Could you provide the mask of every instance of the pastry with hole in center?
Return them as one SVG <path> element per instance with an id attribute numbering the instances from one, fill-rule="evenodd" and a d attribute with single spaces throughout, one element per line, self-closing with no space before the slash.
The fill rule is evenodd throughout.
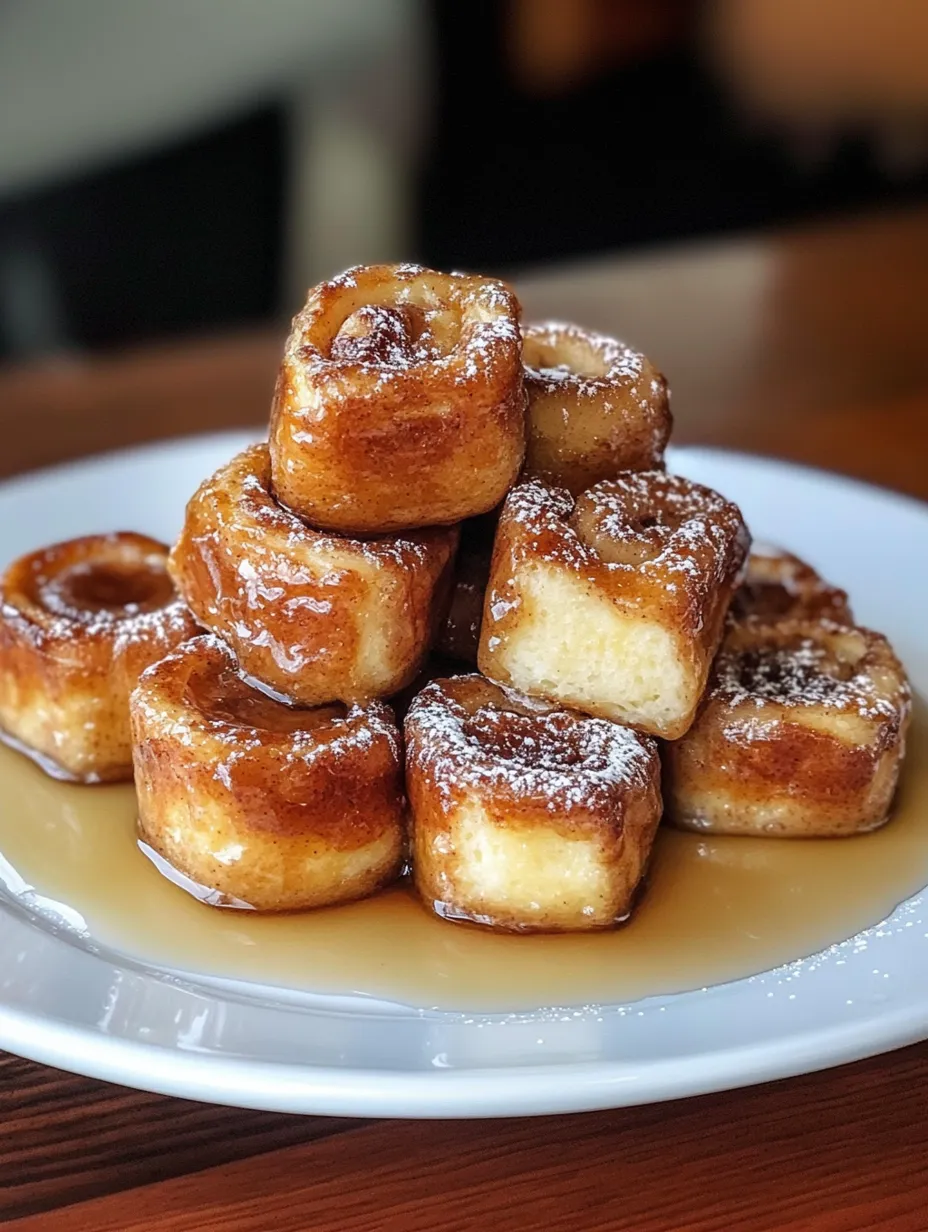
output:
<path id="1" fill-rule="evenodd" d="M 905 674 L 885 637 L 869 630 L 818 620 L 787 620 L 771 623 L 750 620 L 731 627 L 715 662 L 711 683 L 695 723 L 683 738 L 664 746 L 665 798 L 668 819 L 680 827 L 711 833 L 787 837 L 837 837 L 870 831 L 887 820 L 904 752 L 912 697 Z"/>
<path id="2" fill-rule="evenodd" d="M 853 624 L 847 593 L 825 581 L 812 567 L 795 555 L 770 545 L 753 543 L 743 581 L 734 594 L 730 610 L 731 617 L 736 620 L 753 619 L 776 621 L 783 619 L 824 619 L 843 624 Z"/>
<path id="3" fill-rule="evenodd" d="M 616 339 L 570 324 L 550 322 L 527 326 L 523 332 L 523 354 L 528 401 L 525 476 L 538 475 L 577 494 L 599 482 L 624 472 L 659 469 L 672 428 L 667 382 L 644 355 Z"/>
<path id="4" fill-rule="evenodd" d="M 533 478 L 512 490 L 501 513 L 485 602 L 478 657 L 480 672 L 502 685 L 669 739 L 681 737 L 693 720 L 747 553 L 749 537 L 737 507 L 712 490 L 680 477 L 653 470 L 599 482 L 578 497 Z"/>
<path id="5" fill-rule="evenodd" d="M 316 287 L 293 324 L 280 370 L 272 408 L 269 440 L 274 492 L 281 501 L 317 527 L 348 534 L 372 534 L 449 524 L 489 511 L 501 501 L 521 468 L 525 445 L 525 402 L 518 300 L 506 283 L 476 276 L 438 273 L 415 264 L 358 266 Z"/>
<path id="6" fill-rule="evenodd" d="M 405 721 L 414 880 L 421 899 L 441 917 L 513 931 L 584 931 L 612 927 L 629 917 L 645 869 L 661 814 L 659 758 L 654 740 L 617 724 L 517 696 L 474 674 L 430 682 L 413 702 Z"/>
<path id="7" fill-rule="evenodd" d="M 130 532 L 87 536 L 50 546 L 15 560 L 0 579 L 0 726 L 2 738 L 30 756 L 54 777 L 89 783 L 132 779 L 132 765 L 128 698 L 142 670 L 198 631 L 195 620 L 176 592 L 166 569 L 167 547 L 151 538 Z"/>
<path id="8" fill-rule="evenodd" d="M 227 647 L 211 634 L 190 641 L 144 673 L 131 699 L 140 839 L 161 870 L 210 905 L 277 911 L 315 908 L 371 895 L 398 875 L 405 861 L 401 740 L 391 709 L 382 702 L 348 706 L 339 703 L 313 708 L 294 708 L 262 692 L 245 679 Z"/>

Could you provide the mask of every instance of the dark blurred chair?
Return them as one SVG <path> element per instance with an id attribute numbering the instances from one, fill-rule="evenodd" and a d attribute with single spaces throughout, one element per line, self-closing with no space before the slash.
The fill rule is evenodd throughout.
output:
<path id="1" fill-rule="evenodd" d="M 787 125 L 757 107 L 739 90 L 726 49 L 744 47 L 760 62 L 757 37 L 770 25 L 779 0 L 539 0 L 447 4 L 434 0 L 430 7 L 438 86 L 436 123 L 418 194 L 422 243 L 426 258 L 436 263 L 501 268 L 550 258 L 734 230 L 754 229 L 827 212 L 923 194 L 928 188 L 928 159 L 892 165 L 859 117 L 843 111 L 824 142 L 821 124 Z M 880 9 L 875 0 L 825 0 L 832 13 L 831 63 L 836 62 L 842 28 L 864 20 L 862 8 Z M 781 53 L 768 74 L 786 96 L 789 86 L 774 70 L 788 60 L 789 30 L 783 27 Z M 819 30 L 819 54 L 827 59 L 826 23 L 811 16 L 795 25 Z M 890 10 L 919 3 L 928 14 L 924 0 L 889 0 Z M 800 45 L 792 54 L 815 68 Z M 787 9 L 798 10 L 805 0 L 788 0 Z M 892 40 L 892 24 L 883 21 L 884 37 Z M 921 70 L 928 75 L 928 41 Z M 766 14 L 741 13 L 752 6 Z"/>

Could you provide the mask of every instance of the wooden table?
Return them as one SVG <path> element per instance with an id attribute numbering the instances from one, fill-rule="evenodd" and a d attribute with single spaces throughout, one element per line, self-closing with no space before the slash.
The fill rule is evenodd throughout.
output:
<path id="1" fill-rule="evenodd" d="M 362 1122 L 265 1114 L 195 1104 L 116 1088 L 10 1057 L 0 1059 L 0 1216 L 22 1231 L 222 1229 L 227 1232 L 471 1230 L 569 1232 L 737 1229 L 924 1232 L 928 1223 L 928 1044 L 840 1069 L 746 1090 L 644 1108 L 548 1119 L 458 1123 Z M 520 283 L 529 316 L 558 315 L 619 332 L 648 350 L 671 377 L 679 439 L 729 445 L 825 465 L 928 499 L 928 210 L 782 235 L 548 271 Z M 77 360 L 0 374 L 0 472 L 8 474 L 75 455 L 163 436 L 259 422 L 265 415 L 282 336 L 279 330 L 157 348 L 100 360 Z"/>

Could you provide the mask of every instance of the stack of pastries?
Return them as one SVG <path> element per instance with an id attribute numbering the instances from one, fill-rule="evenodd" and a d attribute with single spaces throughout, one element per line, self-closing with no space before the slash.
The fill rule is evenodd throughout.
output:
<path id="1" fill-rule="evenodd" d="M 292 326 L 274 391 L 268 443 L 247 448 L 204 482 L 188 503 L 183 531 L 172 550 L 134 534 L 94 536 L 43 550 L 14 563 L 0 582 L 0 724 L 6 737 L 61 777 L 101 783 L 135 775 L 142 847 L 162 869 L 212 904 L 285 911 L 334 904 L 371 894 L 409 869 L 424 904 L 441 917 L 516 931 L 608 929 L 630 916 L 661 820 L 709 833 L 797 836 L 850 835 L 886 821 L 903 755 L 911 699 L 903 670 L 884 637 L 854 625 L 847 598 L 798 559 L 775 549 L 754 549 L 738 508 L 722 495 L 663 469 L 671 425 L 667 382 L 643 355 L 613 339 L 563 323 L 523 327 L 516 295 L 501 281 L 399 265 L 355 268 L 315 288 Z"/>

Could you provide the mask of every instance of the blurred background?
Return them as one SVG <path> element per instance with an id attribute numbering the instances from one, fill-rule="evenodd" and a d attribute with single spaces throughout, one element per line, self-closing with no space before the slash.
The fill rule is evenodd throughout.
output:
<path id="1" fill-rule="evenodd" d="M 276 321 L 296 309 L 309 283 L 352 262 L 402 258 L 503 274 L 548 262 L 842 216 L 928 198 L 928 2 L 922 0 L 303 0 L 0 0 L 0 360 L 15 361 Z"/>

